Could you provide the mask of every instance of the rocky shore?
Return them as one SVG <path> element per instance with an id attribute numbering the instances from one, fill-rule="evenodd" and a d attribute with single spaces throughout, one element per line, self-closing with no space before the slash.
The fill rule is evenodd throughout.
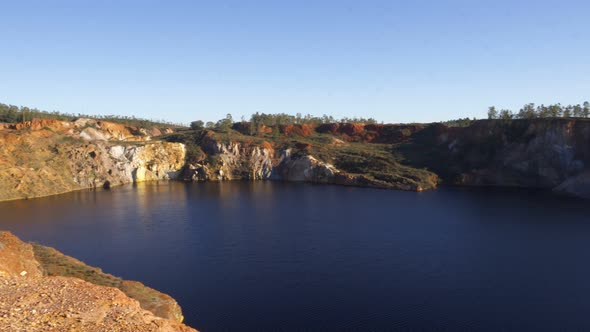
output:
<path id="1" fill-rule="evenodd" d="M 50 248 L 25 243 L 9 232 L 0 231 L 0 331 L 127 331 L 131 332 L 146 331 L 160 331 L 164 332 L 181 331 L 186 332 L 195 330 L 181 323 L 182 317 L 179 307 L 172 298 L 138 283 L 125 281 L 110 275 L 105 274 L 99 269 L 90 267 L 75 259 L 64 255 Z M 53 251 L 53 260 L 45 258 L 39 259 L 39 248 L 34 247 L 42 247 L 44 251 Z M 63 274 L 59 275 L 59 265 L 68 266 L 68 270 L 77 270 L 79 275 L 75 277 L 63 270 Z M 133 297 L 143 292 L 149 293 L 150 297 Z M 127 289 L 129 285 L 121 287 L 120 283 L 131 283 L 132 290 Z M 107 278 L 115 283 L 109 286 L 104 285 Z M 163 305 L 169 308 L 164 310 Z"/>

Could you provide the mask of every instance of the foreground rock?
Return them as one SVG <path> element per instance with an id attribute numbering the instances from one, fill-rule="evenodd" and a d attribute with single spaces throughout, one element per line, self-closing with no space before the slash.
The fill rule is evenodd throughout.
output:
<path id="1" fill-rule="evenodd" d="M 0 330 L 5 331 L 127 331 L 131 332 L 152 331 L 195 331 L 190 328 L 177 322 L 157 317 L 148 311 L 141 308 L 138 302 L 126 296 L 123 292 L 114 288 L 94 285 L 76 278 L 60 277 L 28 278 L 22 277 L 0 278 Z"/>
<path id="2" fill-rule="evenodd" d="M 177 302 L 173 298 L 154 289 L 146 286 L 139 282 L 135 281 L 124 280 L 120 278 L 104 272 L 101 269 L 89 266 L 82 262 L 74 258 L 67 256 L 53 248 L 48 247 L 33 243 L 32 245 L 35 258 L 41 265 L 42 272 L 48 276 L 65 276 L 78 278 L 94 284 L 118 288 L 128 296 L 138 301 L 143 309 L 148 310 L 158 316 L 180 322 L 184 321 L 181 309 Z"/>
<path id="3" fill-rule="evenodd" d="M 180 323 L 182 317 L 179 307 L 172 298 L 136 282 L 125 281 L 84 264 L 49 248 L 42 249 L 23 242 L 8 232 L 0 232 L 0 331 L 164 331 L 196 331 Z M 53 276 L 60 272 L 59 266 L 73 274 L 78 273 L 93 283 L 75 277 Z M 148 305 L 145 305 L 125 293 L 130 293 Z M 37 256 L 44 256 L 43 262 L 38 262 Z M 155 311 L 145 310 L 146 306 Z M 157 296 L 164 300 L 159 301 Z"/>
<path id="4" fill-rule="evenodd" d="M 43 276 L 43 270 L 40 263 L 36 260 L 33 249 L 31 245 L 23 242 L 15 236 L 8 232 L 0 231 L 0 278 L 15 277 L 19 277 L 38 278 Z"/>

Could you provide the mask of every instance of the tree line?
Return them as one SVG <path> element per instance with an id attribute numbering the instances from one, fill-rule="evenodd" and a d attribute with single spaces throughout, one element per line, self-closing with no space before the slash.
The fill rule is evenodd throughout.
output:
<path id="1" fill-rule="evenodd" d="M 90 118 L 137 127 L 148 128 L 170 126 L 179 127 L 185 125 L 172 123 L 162 120 L 154 120 L 139 118 L 132 116 L 108 115 L 100 115 L 96 116 L 80 114 L 64 113 L 56 111 L 44 111 L 36 108 L 22 107 L 0 103 L 0 122 L 9 123 L 14 123 L 28 121 L 34 118 L 43 119 L 50 119 L 62 121 L 73 121 L 79 118 Z"/>
<path id="2" fill-rule="evenodd" d="M 200 120 L 194 121 L 190 123 L 191 128 L 197 130 L 205 128 L 225 132 L 232 128 L 234 123 L 239 123 L 250 126 L 250 133 L 256 133 L 259 127 L 263 125 L 269 127 L 275 127 L 278 125 L 297 125 L 295 124 L 317 125 L 331 123 L 353 123 L 376 124 L 378 121 L 373 118 L 351 117 L 353 118 L 345 117 L 338 119 L 328 115 L 316 116 L 309 114 L 304 116 L 300 113 L 293 115 L 282 113 L 272 114 L 260 113 L 258 112 L 251 115 L 248 121 L 244 116 L 240 121 L 234 122 L 233 118 L 231 114 L 227 114 L 225 118 L 221 119 L 216 122 L 209 122 L 205 123 Z"/>
<path id="3" fill-rule="evenodd" d="M 586 118 L 590 117 L 590 102 L 587 101 L 581 104 L 562 106 L 561 104 L 545 105 L 539 105 L 537 106 L 533 103 L 526 104 L 516 113 L 508 109 L 502 109 L 498 110 L 495 106 L 488 107 L 488 119 L 502 119 L 506 120 L 515 119 L 550 118 L 555 118 L 559 117 L 568 118 Z"/>
<path id="4" fill-rule="evenodd" d="M 303 116 L 300 112 L 294 115 L 283 113 L 272 114 L 260 113 L 256 113 L 251 115 L 249 123 L 250 122 L 260 125 L 272 126 L 279 125 L 303 124 L 315 125 L 340 122 L 341 123 L 357 123 L 374 124 L 378 122 L 372 118 L 352 117 L 354 118 L 345 117 L 337 119 L 330 115 L 315 116 L 308 114 Z"/>

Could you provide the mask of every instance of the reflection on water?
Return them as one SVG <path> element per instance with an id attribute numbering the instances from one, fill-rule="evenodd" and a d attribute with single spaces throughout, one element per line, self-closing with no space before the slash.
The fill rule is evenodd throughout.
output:
<path id="1" fill-rule="evenodd" d="M 46 198 L 0 203 L 0 228 L 13 231 L 23 239 L 49 245 L 113 274 L 140 281 L 173 295 L 183 307 L 187 323 L 205 331 L 232 330 L 538 330 L 589 330 L 590 322 L 585 318 L 590 305 L 590 271 L 587 246 L 590 241 L 590 207 L 586 201 L 560 197 L 537 191 L 444 189 L 434 192 L 416 193 L 343 187 L 263 182 L 234 182 L 193 184 L 161 182 L 118 187 L 108 191 L 82 191 Z"/>

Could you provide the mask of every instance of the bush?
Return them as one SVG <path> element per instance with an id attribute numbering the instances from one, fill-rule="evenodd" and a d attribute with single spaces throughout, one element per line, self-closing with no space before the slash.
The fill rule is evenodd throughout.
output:
<path id="1" fill-rule="evenodd" d="M 200 130 L 204 129 L 204 122 L 200 120 L 198 120 L 190 123 L 190 128 L 194 130 Z"/>

